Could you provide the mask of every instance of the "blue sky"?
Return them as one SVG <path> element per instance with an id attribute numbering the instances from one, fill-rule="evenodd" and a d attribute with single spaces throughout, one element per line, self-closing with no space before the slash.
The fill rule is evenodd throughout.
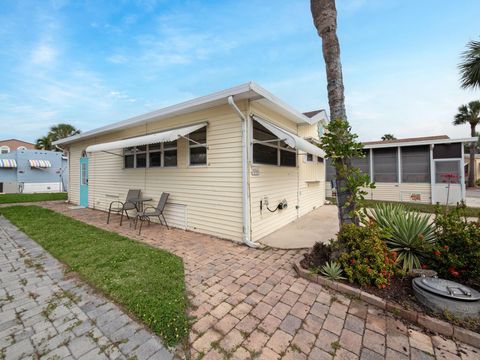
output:
<path id="1" fill-rule="evenodd" d="M 134 1 L 2 0 L 0 7 L 0 138 L 14 137 L 32 141 L 41 136 L 55 123 L 68 122 L 84 131 L 251 80 L 257 82 L 301 111 L 327 107 L 325 72 L 320 41 L 313 26 L 308 1 L 284 0 L 216 1 L 168 1 L 142 0 Z M 467 41 L 480 38 L 478 22 L 479 0 L 338 0 L 339 28 L 349 121 L 362 140 L 377 139 L 385 133 L 394 133 L 397 137 L 447 134 L 453 137 L 468 136 L 468 127 L 452 127 L 451 122 L 459 104 L 480 98 L 480 91 L 466 91 L 459 88 L 457 64 Z"/>

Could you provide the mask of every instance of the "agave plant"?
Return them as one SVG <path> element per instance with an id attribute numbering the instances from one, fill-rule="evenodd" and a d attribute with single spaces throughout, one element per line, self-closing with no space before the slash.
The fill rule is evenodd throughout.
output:
<path id="1" fill-rule="evenodd" d="M 387 234 L 387 244 L 391 250 L 397 252 L 397 260 L 406 271 L 410 271 L 415 268 L 419 268 L 421 263 L 420 259 L 424 256 L 429 247 L 435 242 L 435 237 L 434 226 L 430 221 L 429 215 L 423 215 L 417 212 L 407 211 L 403 205 L 384 203 L 376 206 L 371 212 L 371 216 L 375 221 Z"/>
<path id="2" fill-rule="evenodd" d="M 330 279 L 335 281 L 338 280 L 345 279 L 342 275 L 343 271 L 339 263 L 335 262 L 336 261 L 331 261 L 322 266 L 321 273 L 323 275 Z"/>

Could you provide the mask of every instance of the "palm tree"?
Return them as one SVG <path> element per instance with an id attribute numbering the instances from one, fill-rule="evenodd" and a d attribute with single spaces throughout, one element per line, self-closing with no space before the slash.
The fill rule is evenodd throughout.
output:
<path id="1" fill-rule="evenodd" d="M 458 112 L 455 116 L 453 123 L 454 125 L 458 125 L 469 124 L 471 132 L 471 137 L 476 137 L 476 127 L 480 121 L 480 101 L 472 101 L 467 105 L 463 105 L 458 108 Z M 475 181 L 473 168 L 475 167 L 475 155 L 476 143 L 472 142 L 470 145 L 470 154 L 469 169 L 468 186 L 473 188 Z"/>
<path id="2" fill-rule="evenodd" d="M 392 134 L 386 134 L 382 136 L 381 139 L 382 141 L 395 140 L 396 140 L 396 137 Z"/>
<path id="3" fill-rule="evenodd" d="M 48 136 L 44 136 L 36 140 L 36 147 L 37 149 L 46 150 L 52 150 L 53 148 L 52 141 L 50 137 Z"/>
<path id="4" fill-rule="evenodd" d="M 346 112 L 342 68 L 340 58 L 340 46 L 336 31 L 337 29 L 337 13 L 335 0 L 311 0 L 310 2 L 313 21 L 318 34 L 322 40 L 322 50 L 326 68 L 328 99 L 331 119 L 343 122 L 348 125 Z M 355 203 L 347 200 L 352 198 L 353 194 L 347 185 L 347 176 L 344 171 L 338 170 L 341 168 L 351 169 L 351 159 L 345 157 L 333 159 L 336 170 L 337 204 L 338 208 L 338 215 L 340 224 L 355 223 Z M 348 141 L 350 133 L 350 128 L 345 126 L 346 132 L 338 135 L 338 144 L 344 144 Z"/>
<path id="5" fill-rule="evenodd" d="M 460 72 L 461 78 L 461 86 L 464 88 L 480 88 L 480 41 L 472 41 L 467 44 L 467 49 L 462 55 L 462 61 L 459 65 Z"/>
<path id="6" fill-rule="evenodd" d="M 52 141 L 55 141 L 61 139 L 81 133 L 79 132 L 81 131 L 77 129 L 73 126 L 69 124 L 59 123 L 61 124 L 55 125 L 50 128 L 49 135 L 51 137 Z"/>

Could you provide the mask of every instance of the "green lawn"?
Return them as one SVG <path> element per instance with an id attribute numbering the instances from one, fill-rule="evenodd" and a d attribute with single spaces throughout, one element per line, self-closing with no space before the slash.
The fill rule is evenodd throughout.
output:
<path id="1" fill-rule="evenodd" d="M 145 245 L 115 233 L 106 231 L 84 223 L 47 209 L 35 206 L 11 206 L 0 209 L 1 213 L 20 229 L 87 282 L 103 292 L 107 296 L 122 306 L 143 322 L 154 332 L 161 337 L 166 345 L 172 346 L 186 338 L 188 331 L 188 322 L 186 314 L 186 295 L 183 262 L 180 258 L 168 252 Z"/>
<path id="2" fill-rule="evenodd" d="M 376 204 L 381 203 L 387 203 L 400 204 L 404 205 L 406 209 L 419 211 L 426 213 L 435 213 L 436 205 L 428 204 L 415 203 L 399 202 L 386 201 L 376 200 L 364 200 L 365 207 L 372 207 Z M 465 210 L 465 215 L 471 217 L 476 217 L 480 215 L 480 208 L 466 207 Z M 334 204 L 336 204 L 336 198 L 326 198 Z M 439 205 L 443 212 L 445 209 L 445 205 Z M 454 206 L 452 205 L 449 207 L 451 208 Z"/>
<path id="3" fill-rule="evenodd" d="M 62 200 L 67 200 L 67 193 L 63 192 L 61 193 L 45 193 L 23 194 L 0 194 L 0 204 L 14 203 L 31 202 L 43 201 Z"/>

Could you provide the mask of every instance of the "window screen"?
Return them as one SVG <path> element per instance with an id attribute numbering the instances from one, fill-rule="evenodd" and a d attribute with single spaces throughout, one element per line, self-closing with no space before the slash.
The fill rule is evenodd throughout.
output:
<path id="1" fill-rule="evenodd" d="M 335 179 L 335 177 L 336 171 L 332 161 L 329 157 L 327 160 L 326 158 L 326 181 L 331 181 Z"/>
<path id="2" fill-rule="evenodd" d="M 452 144 L 440 144 L 434 145 L 433 152 L 433 158 L 436 159 L 458 158 L 461 158 L 461 143 L 454 143 Z"/>
<path id="3" fill-rule="evenodd" d="M 207 129 L 208 128 L 204 127 L 188 135 L 190 139 L 194 141 L 189 141 L 189 155 L 190 165 L 207 165 Z"/>
<path id="4" fill-rule="evenodd" d="M 398 176 L 397 172 L 398 168 L 397 161 L 397 148 L 387 148 L 383 149 L 373 149 L 373 166 L 374 174 L 373 172 L 375 182 L 390 182 L 394 183 L 398 182 Z"/>
<path id="5" fill-rule="evenodd" d="M 451 182 L 449 183 L 455 183 L 455 184 L 460 182 L 460 162 L 456 160 L 450 161 L 435 161 L 435 182 L 438 184 Z"/>
<path id="6" fill-rule="evenodd" d="M 410 146 L 406 147 L 402 147 L 401 150 L 402 183 L 430 183 L 430 155 L 429 146 Z"/>
<path id="7" fill-rule="evenodd" d="M 370 151 L 365 149 L 364 153 L 365 157 L 361 157 L 353 158 L 351 162 L 352 166 L 360 169 L 361 172 L 365 175 L 370 175 L 370 157 L 369 155 Z"/>

